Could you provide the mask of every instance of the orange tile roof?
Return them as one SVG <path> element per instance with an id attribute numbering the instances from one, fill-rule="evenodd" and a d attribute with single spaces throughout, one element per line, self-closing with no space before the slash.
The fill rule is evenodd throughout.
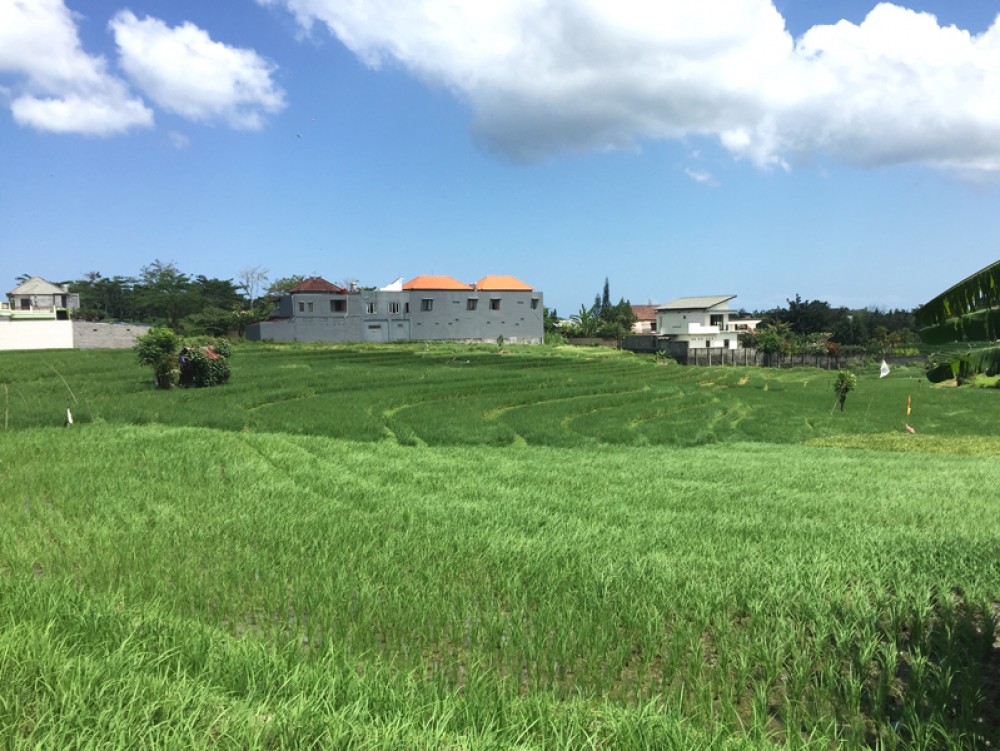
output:
<path id="1" fill-rule="evenodd" d="M 449 276 L 443 275 L 438 276 L 424 275 L 420 275 L 402 285 L 404 290 L 471 290 L 472 286 L 461 282 Z"/>
<path id="2" fill-rule="evenodd" d="M 489 275 L 484 277 L 477 282 L 476 287 L 481 290 L 494 291 L 534 291 L 531 286 L 519 280 L 512 276 L 502 275 Z"/>

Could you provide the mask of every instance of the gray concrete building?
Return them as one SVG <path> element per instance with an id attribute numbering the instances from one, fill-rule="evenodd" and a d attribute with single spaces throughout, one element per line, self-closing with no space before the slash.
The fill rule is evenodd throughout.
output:
<path id="1" fill-rule="evenodd" d="M 379 342 L 444 340 L 474 342 L 496 342 L 501 335 L 509 343 L 542 343 L 544 336 L 542 293 L 511 276 L 487 276 L 473 284 L 466 284 L 447 276 L 419 276 L 404 284 L 400 280 L 377 290 L 348 290 L 319 278 L 308 279 L 281 296 L 274 312 L 268 320 L 249 326 L 246 332 L 247 339 L 279 341 Z"/>

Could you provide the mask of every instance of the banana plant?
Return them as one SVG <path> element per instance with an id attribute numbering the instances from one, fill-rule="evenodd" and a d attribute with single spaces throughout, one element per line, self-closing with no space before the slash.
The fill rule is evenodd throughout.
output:
<path id="1" fill-rule="evenodd" d="M 930 356 L 927 367 L 927 376 L 933 383 L 955 378 L 961 381 L 978 374 L 993 375 L 1000 374 L 1000 347 L 996 345 L 971 349 L 971 343 L 995 342 L 1000 340 L 1000 261 L 997 261 L 954 285 L 914 311 L 914 318 L 924 326 L 919 333 L 921 340 L 928 344 L 939 345 L 969 343 L 970 350 L 960 353 L 935 353 Z"/>

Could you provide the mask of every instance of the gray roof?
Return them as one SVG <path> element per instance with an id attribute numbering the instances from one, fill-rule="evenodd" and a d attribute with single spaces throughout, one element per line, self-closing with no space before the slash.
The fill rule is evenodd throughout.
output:
<path id="1" fill-rule="evenodd" d="M 717 295 L 713 296 L 703 296 L 678 298 L 661 306 L 657 307 L 657 311 L 672 310 L 700 310 L 712 308 L 723 304 L 735 298 L 737 295 Z"/>
<path id="2" fill-rule="evenodd" d="M 64 290 L 38 276 L 34 276 L 29 279 L 8 293 L 9 296 L 22 295 L 43 295 L 64 294 Z"/>

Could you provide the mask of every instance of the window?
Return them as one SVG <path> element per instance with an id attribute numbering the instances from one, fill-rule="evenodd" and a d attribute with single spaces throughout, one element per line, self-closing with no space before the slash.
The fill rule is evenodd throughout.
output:
<path id="1" fill-rule="evenodd" d="M 537 309 L 539 305 L 539 299 L 537 298 L 532 298 L 531 303 L 531 309 Z"/>
<path id="2" fill-rule="evenodd" d="M 433 304 L 434 300 L 430 298 L 425 298 L 421 300 L 421 311 L 428 312 L 433 310 Z"/>
<path id="3" fill-rule="evenodd" d="M 400 304 L 397 302 L 390 302 L 388 305 L 388 310 L 390 314 L 398 314 L 400 311 Z"/>
<path id="4" fill-rule="evenodd" d="M 337 313 L 342 313 L 346 311 L 346 300 L 330 300 L 330 311 Z"/>
<path id="5" fill-rule="evenodd" d="M 314 307 L 313 306 L 313 302 L 307 302 L 307 312 L 313 312 Z"/>
<path id="6" fill-rule="evenodd" d="M 469 298 L 467 301 L 467 310 L 472 311 L 477 310 L 478 304 L 478 299 L 474 298 Z"/>
<path id="7" fill-rule="evenodd" d="M 409 314 L 410 312 L 410 303 L 405 301 L 404 306 L 404 313 Z"/>
<path id="8" fill-rule="evenodd" d="M 303 301 L 299 301 L 301 302 L 298 302 L 298 308 L 299 312 L 305 312 L 305 304 Z"/>
<path id="9" fill-rule="evenodd" d="M 377 303 L 375 302 L 369 301 L 365 303 L 365 312 L 370 315 L 377 313 Z"/>
<path id="10" fill-rule="evenodd" d="M 490 310 L 500 310 L 501 298 L 490 298 Z"/>
<path id="11" fill-rule="evenodd" d="M 720 314 L 710 314 L 710 325 L 715 326 L 722 326 L 724 323 L 724 315 Z"/>

